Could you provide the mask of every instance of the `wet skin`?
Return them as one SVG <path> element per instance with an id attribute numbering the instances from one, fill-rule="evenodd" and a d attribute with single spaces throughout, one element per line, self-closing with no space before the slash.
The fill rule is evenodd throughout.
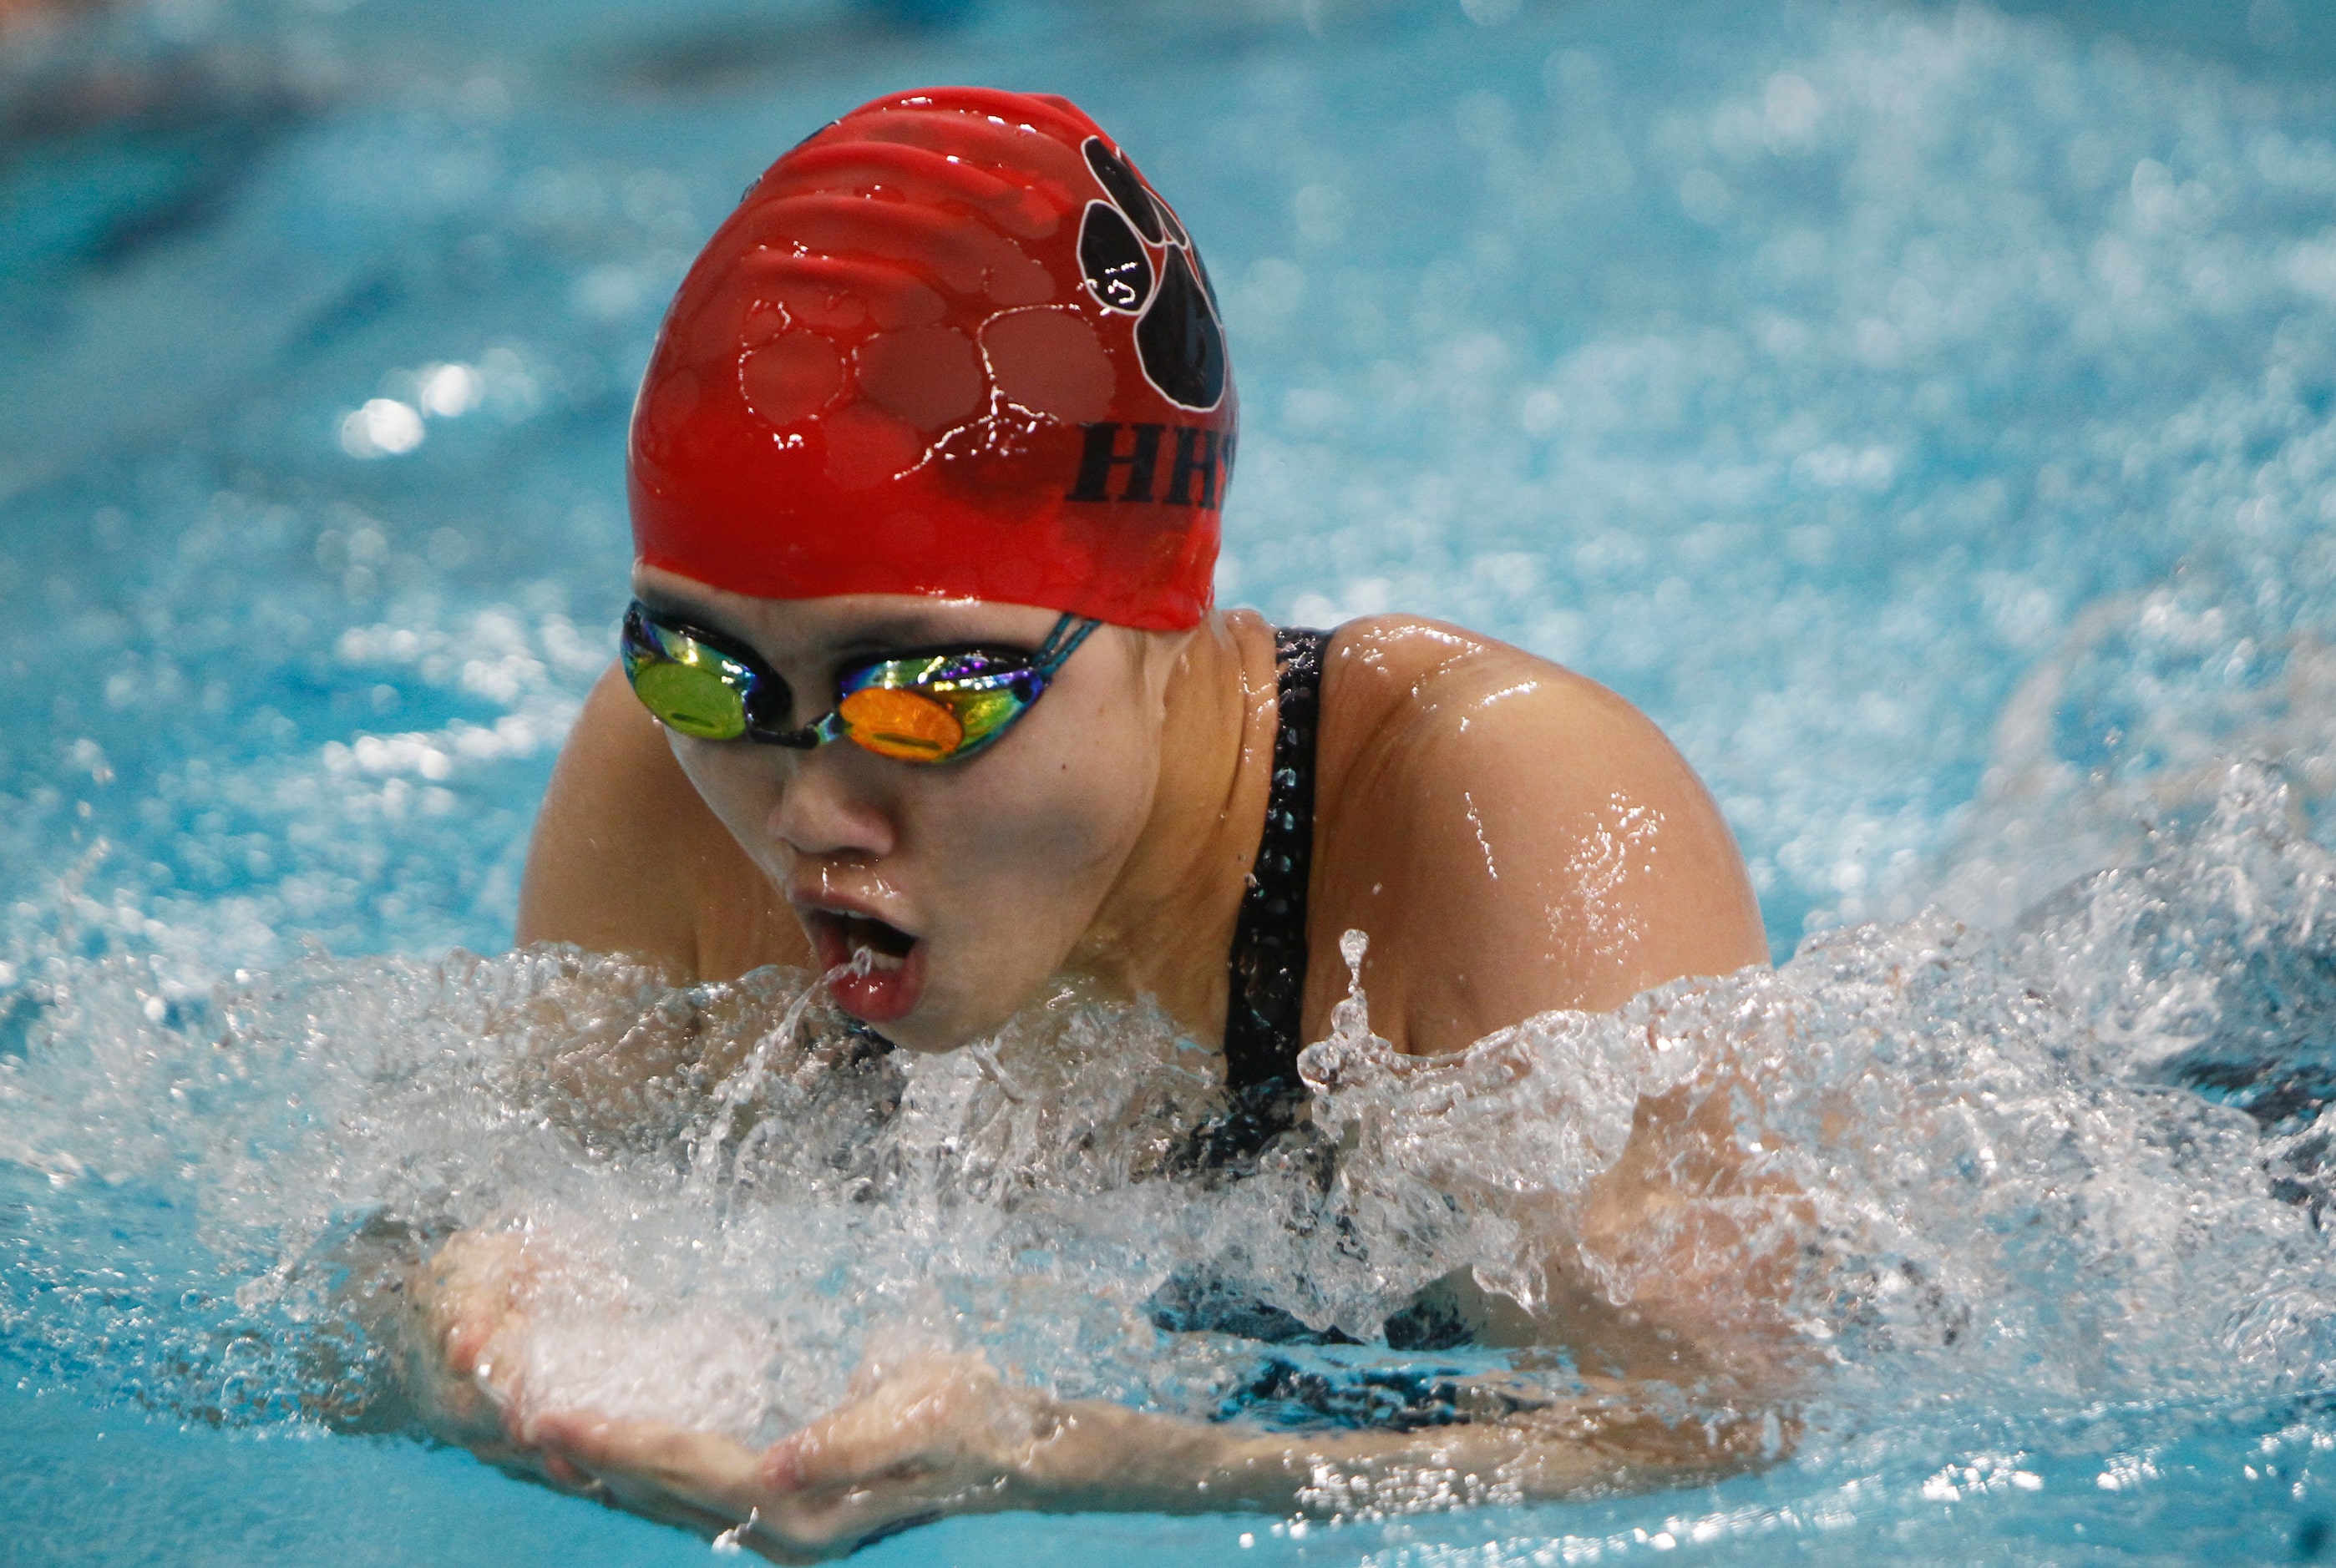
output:
<path id="1" fill-rule="evenodd" d="M 1003 740 L 965 762 L 918 768 L 841 742 L 810 752 L 667 734 L 612 671 L 596 685 L 554 774 L 529 858 L 519 935 L 644 957 L 677 982 L 727 979 L 765 963 L 830 965 L 866 945 L 872 973 L 839 988 L 839 1000 L 908 1050 L 947 1051 L 991 1031 L 1053 980 L 1156 1002 L 1197 1040 L 1221 1040 L 1231 936 L 1262 828 L 1277 705 L 1271 627 L 1239 611 L 1176 634 L 1102 628 Z M 1438 623 L 1382 615 L 1341 627 L 1323 675 L 1305 1035 L 1319 1039 L 1347 985 L 1339 934 L 1364 930 L 1372 1028 L 1406 1053 L 1438 1055 L 1551 1009 L 1608 1010 L 1660 982 L 1766 962 L 1757 909 L 1729 832 L 1694 773 L 1649 721 L 1603 687 L 1520 651 Z M 515 1358 L 486 1350 L 524 1331 L 530 1281 L 557 1263 L 496 1238 L 462 1237 L 415 1275 L 416 1370 L 448 1435 L 560 1485 L 590 1487 L 643 1513 L 711 1530 L 753 1522 L 737 1542 L 778 1558 L 823 1554 L 934 1512 L 1019 1508 L 1322 1506 L 1321 1466 L 1384 1490 L 1458 1466 L 1524 1496 L 1686 1479 L 1775 1453 L 1777 1427 L 1684 1426 L 1586 1404 L 1418 1434 L 1268 1435 L 1043 1398 L 962 1359 L 864 1370 L 846 1407 L 759 1456 L 715 1436 L 560 1410 L 557 1391 L 518 1388 Z M 1665 1223 L 1691 1193 L 1796 1203 L 1728 1164 L 1727 1128 L 1698 1127 L 1678 1094 L 1641 1103 L 1628 1149 L 1596 1187 L 1580 1234 L 1549 1248 L 1656 1259 L 1662 1292 L 1615 1311 L 1587 1279 L 1554 1262 L 1533 1313 L 1457 1280 L 1448 1288 L 1487 1342 L 1564 1344 L 1620 1372 L 1764 1381 L 1782 1274 L 1743 1263 L 1729 1237 Z M 905 647 L 974 643 L 1035 648 L 1056 616 L 1033 607 L 886 596 L 757 601 L 644 568 L 635 588 L 647 603 L 752 644 L 798 694 L 793 723 L 825 711 L 840 665 Z"/>
<path id="2" fill-rule="evenodd" d="M 1102 628 L 1004 740 L 965 763 L 918 768 L 839 743 L 812 752 L 670 735 L 647 716 L 613 668 L 595 688 L 555 773 L 529 860 L 518 934 L 650 958 L 677 980 L 725 980 L 767 963 L 813 963 L 824 914 L 873 915 L 919 939 L 924 994 L 881 1032 L 911 1050 L 950 1050 L 995 1029 L 1055 974 L 1087 978 L 1109 993 L 1153 996 L 1199 1040 L 1221 1039 L 1231 936 L 1263 824 L 1276 702 L 1270 627 L 1236 611 L 1178 634 Z M 1767 957 L 1756 903 L 1727 828 L 1692 770 L 1645 718 L 1601 686 L 1515 649 L 1433 622 L 1382 615 L 1340 628 L 1323 680 L 1305 1034 L 1319 1039 L 1347 982 L 1337 939 L 1350 928 L 1372 938 L 1364 974 L 1375 1030 L 1406 1051 L 1435 1055 L 1552 1008 L 1603 1010 L 1680 974 L 1720 974 Z M 798 692 L 798 721 L 827 708 L 839 664 L 892 648 L 959 642 L 1035 647 L 1056 618 L 1047 609 L 877 596 L 759 601 L 644 569 L 636 586 L 648 602 L 750 643 Z"/>

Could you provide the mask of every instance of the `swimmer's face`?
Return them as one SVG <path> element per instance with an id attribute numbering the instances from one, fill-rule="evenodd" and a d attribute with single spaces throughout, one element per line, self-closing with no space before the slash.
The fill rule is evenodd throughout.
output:
<path id="1" fill-rule="evenodd" d="M 1071 958 L 1124 866 L 1151 812 L 1158 779 L 1166 685 L 1182 638 L 1102 626 L 1062 666 L 1040 699 L 995 743 L 965 760 L 926 766 L 881 758 L 846 740 L 805 751 L 744 741 L 706 742 L 667 731 L 675 754 L 699 794 L 794 908 L 823 968 L 844 963 L 862 945 L 872 953 L 871 973 L 838 981 L 836 1000 L 900 1045 L 926 1051 L 952 1050 L 998 1027 Z M 645 566 L 636 570 L 635 593 L 652 607 L 752 646 L 794 693 L 788 723 L 802 724 L 832 709 L 842 667 L 908 649 L 967 644 L 1035 651 L 1059 617 L 1053 609 L 896 595 L 775 601 L 732 594 Z"/>

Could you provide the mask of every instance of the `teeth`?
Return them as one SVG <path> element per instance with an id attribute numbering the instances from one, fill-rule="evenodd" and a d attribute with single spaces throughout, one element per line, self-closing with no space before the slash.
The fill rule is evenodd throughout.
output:
<path id="1" fill-rule="evenodd" d="M 852 970 L 861 975 L 899 973 L 904 966 L 907 949 L 914 944 L 902 933 L 879 920 L 859 915 L 839 916 L 838 924 Z"/>

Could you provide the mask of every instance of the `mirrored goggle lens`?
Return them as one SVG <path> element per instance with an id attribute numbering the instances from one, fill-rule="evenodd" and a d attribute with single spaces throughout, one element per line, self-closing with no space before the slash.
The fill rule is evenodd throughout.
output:
<path id="1" fill-rule="evenodd" d="M 915 690 L 877 685 L 854 690 L 842 699 L 837 709 L 853 742 L 884 757 L 913 761 L 939 761 L 958 753 L 967 739 L 966 726 L 951 703 L 941 697 Z"/>
<path id="2" fill-rule="evenodd" d="M 668 655 L 663 646 L 652 653 L 628 645 L 626 650 L 627 671 L 637 696 L 657 720 L 684 734 L 710 740 L 733 740 L 747 731 L 744 690 L 726 677 L 720 667 L 707 663 L 681 662 Z M 661 644 L 678 640 L 660 635 L 657 640 Z"/>
<path id="3" fill-rule="evenodd" d="M 870 750 L 903 760 L 937 761 L 978 750 L 1028 707 L 1045 683 L 1025 663 L 974 653 L 886 661 L 850 677 L 837 711 L 852 740 Z"/>

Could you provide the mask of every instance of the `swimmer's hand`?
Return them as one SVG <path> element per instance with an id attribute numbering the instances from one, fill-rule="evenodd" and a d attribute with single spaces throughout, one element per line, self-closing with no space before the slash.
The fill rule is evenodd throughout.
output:
<path id="1" fill-rule="evenodd" d="M 1255 1511 L 1326 1515 L 1391 1513 L 1638 1489 L 1708 1480 L 1779 1458 L 1794 1435 L 1773 1416 L 1669 1418 L 1626 1402 L 1568 1404 L 1510 1418 L 1407 1432 L 1274 1433 L 1183 1420 L 1101 1401 L 1064 1401 L 1007 1383 L 981 1357 L 924 1355 L 892 1367 L 864 1367 L 843 1406 L 759 1454 L 722 1435 L 576 1412 L 532 1417 L 515 1434 L 526 1448 L 619 1506 L 784 1563 L 815 1562 L 949 1515 L 1006 1511 Z"/>
<path id="2" fill-rule="evenodd" d="M 492 1464 L 569 1492 L 596 1492 L 590 1477 L 525 1441 L 521 1431 L 522 1344 L 530 1326 L 530 1310 L 545 1260 L 523 1237 L 513 1234 L 466 1231 L 453 1235 L 407 1276 L 404 1293 L 404 1372 L 408 1392 L 423 1424 L 441 1439 L 464 1447 Z"/>
<path id="3" fill-rule="evenodd" d="M 584 1413 L 546 1413 L 525 1421 L 519 1436 L 548 1463 L 591 1478 L 611 1502 L 646 1516 L 715 1535 L 718 1544 L 747 1547 L 776 1562 L 803 1563 L 846 1553 L 869 1541 L 953 1514 L 1101 1505 L 1067 1502 L 1092 1467 L 1091 1411 L 1124 1408 L 1069 1404 L 1007 1385 L 982 1357 L 922 1354 L 891 1366 L 864 1365 L 842 1407 L 759 1454 L 728 1437 L 652 1421 L 626 1421 Z"/>

